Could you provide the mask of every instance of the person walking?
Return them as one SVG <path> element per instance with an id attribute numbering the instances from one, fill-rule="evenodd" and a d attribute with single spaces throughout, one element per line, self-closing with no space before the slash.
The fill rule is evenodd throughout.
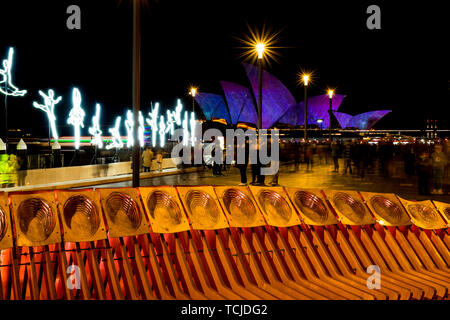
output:
<path id="1" fill-rule="evenodd" d="M 432 194 L 443 194 L 442 185 L 444 170 L 447 163 L 447 159 L 445 153 L 442 152 L 442 145 L 437 144 L 439 145 L 435 145 L 435 151 L 431 155 L 432 172 L 433 182 L 433 187 Z"/>
<path id="2" fill-rule="evenodd" d="M 306 142 L 304 154 L 306 166 L 306 171 L 312 170 L 313 164 L 313 150 L 310 144 Z"/>
<path id="3" fill-rule="evenodd" d="M 343 157 L 344 155 L 344 175 L 347 174 L 347 169 L 349 169 L 349 173 L 352 174 L 352 167 L 351 165 L 353 153 L 352 146 L 350 142 L 351 141 L 346 141 L 344 148 Z"/>
<path id="4" fill-rule="evenodd" d="M 333 173 L 334 172 L 339 172 L 339 145 L 336 143 L 338 142 L 332 142 L 331 149 L 331 155 L 333 159 L 334 167 Z"/>
<path id="5" fill-rule="evenodd" d="M 149 146 L 148 145 L 142 154 L 142 157 L 144 172 L 150 172 L 152 164 L 153 156 L 154 156 L 153 152 Z"/>
<path id="6" fill-rule="evenodd" d="M 431 159 L 429 158 L 429 154 L 424 150 L 420 152 L 416 162 L 416 171 L 418 178 L 418 193 L 421 195 L 428 195 L 430 194 L 429 189 L 429 182 L 431 163 Z"/>
<path id="7" fill-rule="evenodd" d="M 237 148 L 237 152 L 235 152 L 235 156 L 236 166 L 239 169 L 240 173 L 240 181 L 239 186 L 246 186 L 247 184 L 247 169 L 249 162 L 249 143 L 247 139 L 246 139 L 244 143 L 243 143 Z M 244 153 L 244 161 L 243 163 L 239 163 L 238 158 L 239 160 L 238 154 L 240 153 Z"/>
<path id="8" fill-rule="evenodd" d="M 26 156 L 22 155 L 18 155 L 17 158 L 19 168 L 18 169 L 18 186 L 24 186 L 25 184 L 25 180 L 27 173 L 27 160 Z"/>
<path id="9" fill-rule="evenodd" d="M 159 148 L 156 153 L 156 160 L 158 171 L 160 172 L 162 171 L 163 157 L 163 152 L 161 148 Z"/>

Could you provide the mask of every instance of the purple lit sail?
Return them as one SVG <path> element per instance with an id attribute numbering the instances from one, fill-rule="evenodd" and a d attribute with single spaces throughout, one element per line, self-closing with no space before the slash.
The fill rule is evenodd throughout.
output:
<path id="1" fill-rule="evenodd" d="M 371 128 L 382 118 L 386 115 L 392 111 L 390 110 L 375 110 L 377 111 L 372 111 L 364 113 L 363 113 L 353 116 L 351 120 L 347 123 L 347 127 L 355 127 L 361 130 L 367 130 Z"/>
<path id="2" fill-rule="evenodd" d="M 322 128 L 328 128 L 330 121 L 329 114 L 329 110 L 330 100 L 328 95 L 324 94 L 324 95 L 315 96 L 308 99 L 308 125 L 317 124 L 318 119 L 323 119 Z M 278 122 L 283 123 L 294 125 L 304 125 L 304 101 L 300 102 L 300 103 L 292 105 L 278 120 Z M 332 103 L 332 109 L 336 115 L 336 113 L 342 102 L 345 97 L 346 96 L 337 94 L 333 96 Z"/>
<path id="3" fill-rule="evenodd" d="M 348 126 L 347 125 L 349 122 L 353 117 L 352 115 L 345 113 L 335 111 L 334 114 L 340 125 L 342 129 L 344 129 Z"/>
<path id="4" fill-rule="evenodd" d="M 213 118 L 225 119 L 229 125 L 231 122 L 230 113 L 229 115 L 228 109 L 222 96 L 220 95 L 208 93 L 200 92 L 195 97 L 196 102 L 199 104 L 207 120 L 211 120 Z"/>
<path id="5" fill-rule="evenodd" d="M 266 129 L 271 127 L 276 122 L 279 117 L 285 113 L 287 109 L 296 103 L 295 99 L 287 88 L 275 77 L 268 72 L 263 70 L 262 101 L 262 127 Z M 256 100 L 258 99 L 258 72 L 256 66 L 249 64 L 243 64 L 252 87 Z"/>
<path id="6" fill-rule="evenodd" d="M 251 123 L 257 125 L 258 119 L 256 109 L 249 89 L 245 87 L 235 83 L 231 82 L 221 81 L 221 84 L 224 91 L 226 100 L 230 111 L 231 119 L 233 124 L 237 124 L 239 122 L 246 122 Z"/>

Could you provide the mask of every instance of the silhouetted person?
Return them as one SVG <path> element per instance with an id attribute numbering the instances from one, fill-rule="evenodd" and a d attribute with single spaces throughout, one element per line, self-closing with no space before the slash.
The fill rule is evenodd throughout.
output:
<path id="1" fill-rule="evenodd" d="M 418 178 L 418 193 L 421 195 L 428 195 L 430 194 L 429 189 L 429 185 L 431 165 L 431 158 L 430 160 L 429 155 L 426 151 L 422 151 L 419 155 L 419 156 L 416 162 L 416 170 Z"/>
<path id="2" fill-rule="evenodd" d="M 443 194 L 442 185 L 444 170 L 447 163 L 447 159 L 445 153 L 441 151 L 443 149 L 441 145 L 435 145 L 435 151 L 431 155 L 431 159 L 433 179 L 433 187 L 432 194 Z"/>
<path id="3" fill-rule="evenodd" d="M 333 159 L 334 167 L 333 173 L 334 172 L 339 172 L 339 145 L 336 143 L 338 142 L 333 142 L 331 146 L 331 155 Z"/>
<path id="4" fill-rule="evenodd" d="M 247 139 L 246 140 L 239 148 L 238 152 L 244 152 L 244 163 L 238 163 L 237 161 L 238 157 L 237 156 L 237 152 L 235 153 L 236 161 L 236 165 L 239 169 L 240 172 L 241 182 L 239 185 L 243 185 L 241 186 L 247 185 L 247 169 L 249 161 L 249 143 Z"/>
<path id="5" fill-rule="evenodd" d="M 344 174 L 348 173 L 347 172 L 347 169 L 349 169 L 349 173 L 352 174 L 352 167 L 351 165 L 353 153 L 352 147 L 350 141 L 346 141 L 343 152 L 344 162 Z"/>

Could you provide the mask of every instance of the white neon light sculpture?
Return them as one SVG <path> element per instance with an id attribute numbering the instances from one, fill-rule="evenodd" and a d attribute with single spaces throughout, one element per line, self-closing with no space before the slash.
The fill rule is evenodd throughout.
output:
<path id="1" fill-rule="evenodd" d="M 85 113 L 81 106 L 81 95 L 80 91 L 76 88 L 73 89 L 72 98 L 73 108 L 71 109 L 67 123 L 73 125 L 74 129 L 75 149 L 78 150 L 80 146 L 80 127 L 84 129 L 84 119 Z"/>
<path id="2" fill-rule="evenodd" d="M 152 147 L 155 147 L 156 145 L 156 141 L 158 129 L 158 121 L 159 107 L 159 103 L 156 103 L 155 106 L 149 114 L 148 112 L 148 114 L 150 118 L 146 118 L 146 122 L 150 125 L 152 133 Z"/>
<path id="3" fill-rule="evenodd" d="M 165 143 L 166 127 L 166 124 L 164 120 L 164 116 L 160 116 L 159 132 L 160 138 L 160 146 L 163 147 L 164 147 Z"/>
<path id="4" fill-rule="evenodd" d="M 144 147 L 145 141 L 144 136 L 144 132 L 145 128 L 144 125 L 144 119 L 143 115 L 141 111 L 139 111 L 139 115 L 138 119 L 139 123 L 138 132 L 138 137 L 140 145 L 140 147 Z"/>
<path id="5" fill-rule="evenodd" d="M 0 69 L 0 75 L 2 78 L 0 81 L 0 92 L 7 96 L 24 96 L 27 92 L 27 90 L 20 90 L 15 86 L 13 85 L 12 80 L 12 76 L 11 74 L 13 63 L 14 48 L 10 47 L 8 55 L 8 59 L 4 59 L 2 63 L 3 69 Z"/>
<path id="6" fill-rule="evenodd" d="M 127 113 L 127 117 L 125 121 L 125 124 L 127 132 L 127 147 L 129 148 L 133 146 L 134 146 L 134 116 L 132 111 L 128 109 Z M 138 135 L 139 143 L 140 147 L 144 147 L 144 119 L 142 114 L 140 110 L 139 112 L 138 119 L 139 126 L 138 127 Z"/>
<path id="7" fill-rule="evenodd" d="M 189 137 L 188 117 L 188 112 L 186 111 L 185 110 L 184 119 L 182 123 L 183 133 L 183 145 L 186 146 L 188 145 Z"/>
<path id="8" fill-rule="evenodd" d="M 195 145 L 195 136 L 196 120 L 194 112 L 191 112 L 190 126 L 190 130 L 191 144 L 193 148 Z"/>
<path id="9" fill-rule="evenodd" d="M 125 121 L 125 125 L 127 132 L 127 147 L 129 148 L 133 146 L 134 144 L 133 130 L 134 126 L 133 112 L 130 110 L 128 110 L 127 113 Z"/>
<path id="10" fill-rule="evenodd" d="M 34 107 L 43 111 L 47 114 L 48 120 L 51 127 L 52 135 L 54 139 L 54 140 L 58 140 L 59 138 L 56 127 L 56 117 L 54 113 L 55 109 L 55 105 L 59 103 L 62 99 L 61 95 L 59 97 L 55 99 L 55 94 L 53 90 L 49 89 L 47 94 L 46 94 L 40 90 L 39 93 L 43 98 L 44 100 L 44 105 L 40 104 L 36 102 L 32 102 Z"/>
<path id="11" fill-rule="evenodd" d="M 99 148 L 103 148 L 103 140 L 101 136 L 102 134 L 102 130 L 100 129 L 100 125 L 99 123 L 100 119 L 100 115 L 101 105 L 97 103 L 96 106 L 96 113 L 94 117 L 93 115 L 92 122 L 92 127 L 89 127 L 88 131 L 93 138 L 91 141 L 91 143 Z"/>
<path id="12" fill-rule="evenodd" d="M 111 133 L 112 137 L 112 142 L 107 145 L 106 148 L 106 149 L 119 148 L 119 149 L 123 147 L 123 143 L 120 134 L 120 128 L 121 118 L 120 116 L 116 118 L 115 126 L 114 128 L 110 128 L 109 131 Z"/>
<path id="13" fill-rule="evenodd" d="M 183 108 L 183 106 L 180 99 L 177 100 L 177 105 L 175 109 L 175 112 L 173 112 L 174 118 L 176 122 L 176 123 L 179 127 L 181 124 L 181 112 Z"/>

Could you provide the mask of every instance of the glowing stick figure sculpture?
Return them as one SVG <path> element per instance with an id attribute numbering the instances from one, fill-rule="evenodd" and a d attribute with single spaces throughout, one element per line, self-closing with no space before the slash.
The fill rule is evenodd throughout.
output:
<path id="1" fill-rule="evenodd" d="M 131 110 L 128 110 L 127 112 L 127 116 L 125 121 L 125 125 L 127 132 L 127 147 L 129 148 L 133 146 L 134 144 L 133 130 L 134 124 L 133 114 Z"/>
<path id="2" fill-rule="evenodd" d="M 194 112 L 191 112 L 190 126 L 190 130 L 191 144 L 193 148 L 195 145 L 195 135 L 196 121 Z"/>
<path id="3" fill-rule="evenodd" d="M 134 116 L 131 110 L 127 110 L 127 119 L 125 120 L 125 124 L 127 132 L 127 147 L 129 148 L 133 146 L 134 144 Z M 144 119 L 142 114 L 139 110 L 139 115 L 138 120 L 139 124 L 138 129 L 138 136 L 140 147 L 144 147 Z"/>
<path id="4" fill-rule="evenodd" d="M 106 149 L 119 148 L 119 149 L 123 147 L 123 143 L 120 134 L 120 128 L 121 118 L 120 116 L 116 118 L 115 126 L 114 128 L 110 128 L 109 131 L 111 133 L 112 137 L 112 142 L 106 146 Z"/>
<path id="5" fill-rule="evenodd" d="M 189 112 L 185 111 L 184 119 L 182 123 L 183 133 L 183 145 L 186 146 L 188 145 L 189 137 L 188 119 L 188 113 Z"/>
<path id="6" fill-rule="evenodd" d="M 88 132 L 94 137 L 91 141 L 91 143 L 99 148 L 103 148 L 103 140 L 101 136 L 102 135 L 102 131 L 100 128 L 99 119 L 100 121 L 100 115 L 101 105 L 97 103 L 96 106 L 96 113 L 94 117 L 93 115 L 92 122 L 92 127 L 89 127 Z"/>
<path id="7" fill-rule="evenodd" d="M 153 108 L 151 113 L 149 113 L 149 117 L 151 118 L 146 118 L 146 122 L 150 125 L 152 133 L 152 147 L 155 147 L 156 145 L 156 141 L 158 129 L 158 121 L 159 107 L 159 103 L 155 103 L 155 108 Z"/>
<path id="8" fill-rule="evenodd" d="M 2 65 L 4 69 L 0 69 L 0 77 L 1 75 L 0 84 L 0 92 L 7 96 L 24 96 L 27 92 L 27 90 L 20 90 L 15 86 L 13 85 L 12 80 L 11 72 L 13 63 L 14 48 L 10 47 L 9 50 L 8 59 L 3 60 Z"/>
<path id="9" fill-rule="evenodd" d="M 164 116 L 160 116 L 159 132 L 160 138 L 160 146 L 163 147 L 164 147 L 165 143 L 166 125 L 165 121 L 164 120 Z"/>
<path id="10" fill-rule="evenodd" d="M 61 95 L 59 97 L 55 99 L 55 95 L 53 90 L 49 88 L 47 96 L 43 91 L 39 91 L 39 94 L 43 97 L 44 101 L 44 105 L 33 102 L 34 107 L 43 111 L 47 114 L 48 120 L 51 127 L 52 135 L 55 140 L 58 140 L 59 138 L 56 128 L 56 118 L 54 113 L 55 105 L 59 103 L 62 99 Z"/>
<path id="11" fill-rule="evenodd" d="M 69 117 L 67 120 L 67 123 L 73 125 L 74 129 L 75 149 L 78 150 L 80 146 L 80 127 L 84 129 L 84 121 L 85 113 L 81 106 L 81 100 L 82 102 L 80 91 L 74 87 L 72 95 L 72 101 L 73 107 L 70 112 Z"/>
<path id="12" fill-rule="evenodd" d="M 140 145 L 140 147 L 144 147 L 145 142 L 144 135 L 144 129 L 145 131 L 144 124 L 144 118 L 141 111 L 139 111 L 139 119 L 138 117 L 139 122 L 138 133 L 138 137 Z"/>

